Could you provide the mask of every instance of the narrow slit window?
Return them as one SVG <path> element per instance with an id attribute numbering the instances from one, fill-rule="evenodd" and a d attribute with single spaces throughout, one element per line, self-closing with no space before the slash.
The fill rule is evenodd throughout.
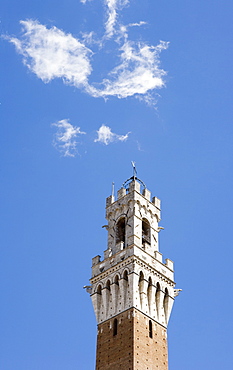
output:
<path id="1" fill-rule="evenodd" d="M 152 322 L 153 321 L 149 320 L 149 337 L 152 338 L 153 338 L 153 333 L 152 326 Z"/>
<path id="2" fill-rule="evenodd" d="M 116 336 L 117 335 L 118 325 L 118 320 L 116 319 L 114 319 L 113 326 L 113 336 Z"/>

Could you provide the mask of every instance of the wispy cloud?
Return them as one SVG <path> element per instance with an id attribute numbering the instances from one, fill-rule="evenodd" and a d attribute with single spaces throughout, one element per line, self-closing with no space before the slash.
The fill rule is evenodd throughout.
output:
<path id="1" fill-rule="evenodd" d="M 62 78 L 65 83 L 79 87 L 85 86 L 88 78 L 92 70 L 90 62 L 90 57 L 92 53 L 88 48 L 77 39 L 70 34 L 67 34 L 55 27 L 48 29 L 43 25 L 36 21 L 30 20 L 20 22 L 24 30 L 24 33 L 21 40 L 13 37 L 9 38 L 9 41 L 13 43 L 19 53 L 23 55 L 23 61 L 25 65 L 41 79 L 46 83 L 55 78 Z"/>
<path id="2" fill-rule="evenodd" d="M 95 97 L 103 97 L 116 96 L 119 98 L 124 98 L 135 95 L 144 95 L 148 98 L 147 93 L 152 90 L 160 88 L 164 86 L 163 78 L 167 73 L 159 67 L 160 63 L 159 58 L 160 52 L 168 47 L 168 43 L 164 42 L 160 42 L 160 44 L 155 47 L 144 44 L 135 43 L 127 41 L 121 48 L 121 63 L 109 73 L 109 78 L 104 80 L 98 88 L 88 85 L 88 92 Z"/>
<path id="3" fill-rule="evenodd" d="M 117 11 L 121 9 L 126 6 L 129 2 L 129 0 L 104 0 L 107 8 L 106 17 L 107 15 L 107 20 L 105 24 L 105 28 L 106 32 L 105 37 L 107 38 L 111 38 L 114 34 L 116 31 L 115 32 L 115 27 L 117 23 L 117 19 L 118 15 Z"/>
<path id="4" fill-rule="evenodd" d="M 129 3 L 129 0 L 103 0 L 107 9 L 106 12 L 105 33 L 102 38 L 98 38 L 95 32 L 83 33 L 81 41 L 70 34 L 64 32 L 56 27 L 48 28 L 36 21 L 28 20 L 20 22 L 23 28 L 23 33 L 21 38 L 11 37 L 7 39 L 14 44 L 17 50 L 23 57 L 24 64 L 41 79 L 46 83 L 55 78 L 62 78 L 65 83 L 81 89 L 91 96 L 97 98 L 101 97 L 105 99 L 110 97 L 125 98 L 134 96 L 152 106 L 156 104 L 156 100 L 153 93 L 157 89 L 164 87 L 166 73 L 160 66 L 160 55 L 161 51 L 167 49 L 169 43 L 162 41 L 156 46 L 141 42 L 130 41 L 128 37 L 128 27 L 143 26 L 146 22 L 142 21 L 125 25 L 119 23 L 118 14 L 121 9 Z M 112 37 L 116 43 L 116 63 L 112 70 L 106 72 L 106 77 L 101 82 L 97 83 L 91 80 L 92 67 L 91 62 L 96 56 L 88 46 L 93 45 L 97 45 L 100 47 L 96 53 L 101 53 L 108 45 L 103 41 Z M 84 4 L 90 0 L 79 0 Z M 104 54 L 105 59 L 107 54 Z"/>
<path id="5" fill-rule="evenodd" d="M 106 145 L 107 145 L 114 142 L 120 141 L 122 142 L 127 140 L 130 133 L 130 132 L 125 135 L 119 135 L 112 132 L 110 127 L 107 126 L 103 124 L 99 129 L 97 132 L 98 137 L 93 141 L 96 142 L 100 142 L 105 144 Z"/>
<path id="6" fill-rule="evenodd" d="M 141 21 L 137 23 L 130 23 L 129 26 L 132 27 L 139 27 L 143 25 L 146 25 L 148 23 L 144 21 Z"/>
<path id="7" fill-rule="evenodd" d="M 54 136 L 53 144 L 56 149 L 58 149 L 63 156 L 68 157 L 66 156 L 74 157 L 77 153 L 78 152 L 77 147 L 78 142 L 77 141 L 77 137 L 81 135 L 85 134 L 85 132 L 81 132 L 80 127 L 73 126 L 69 121 L 69 119 L 64 119 L 57 122 L 51 125 L 57 127 L 57 131 Z"/>

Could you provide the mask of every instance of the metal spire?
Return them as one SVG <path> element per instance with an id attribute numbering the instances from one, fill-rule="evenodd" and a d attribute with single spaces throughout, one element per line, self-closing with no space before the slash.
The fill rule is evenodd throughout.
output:
<path id="1" fill-rule="evenodd" d="M 122 187 L 126 188 L 129 182 L 133 181 L 138 180 L 145 189 L 146 187 L 146 186 L 144 182 L 137 177 L 136 162 L 132 161 L 131 160 L 131 164 L 133 168 L 133 176 L 125 181 L 122 186 Z"/>
<path id="2" fill-rule="evenodd" d="M 112 195 L 114 198 L 115 188 L 115 184 L 116 183 L 112 182 Z"/>
<path id="3" fill-rule="evenodd" d="M 133 177 L 136 177 L 137 176 L 136 163 L 137 162 L 132 161 L 131 162 L 133 169 Z"/>

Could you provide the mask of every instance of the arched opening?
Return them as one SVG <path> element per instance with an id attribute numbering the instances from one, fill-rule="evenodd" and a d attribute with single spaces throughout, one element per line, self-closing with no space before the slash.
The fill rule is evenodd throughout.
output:
<path id="1" fill-rule="evenodd" d="M 116 314 L 118 312 L 119 298 L 119 277 L 117 274 L 114 279 L 114 283 L 115 295 L 115 310 Z"/>
<path id="2" fill-rule="evenodd" d="M 151 313 L 152 303 L 152 280 L 150 276 L 149 278 L 147 292 L 147 296 L 149 311 L 149 313 Z"/>
<path id="3" fill-rule="evenodd" d="M 108 280 L 106 284 L 106 287 L 109 291 L 110 289 L 110 280 Z"/>
<path id="4" fill-rule="evenodd" d="M 116 229 L 116 244 L 121 243 L 119 242 L 123 242 L 123 243 L 125 247 L 125 218 L 123 217 L 124 218 L 119 218 L 121 219 L 117 222 Z"/>
<path id="5" fill-rule="evenodd" d="M 155 297 L 156 303 L 157 317 L 159 320 L 160 316 L 160 292 L 161 290 L 160 285 L 158 282 L 156 285 L 156 295 Z"/>
<path id="6" fill-rule="evenodd" d="M 118 287 L 119 285 L 119 277 L 120 276 L 116 275 L 114 281 L 114 282 Z"/>
<path id="7" fill-rule="evenodd" d="M 163 304 L 165 316 L 165 320 L 167 324 L 168 321 L 168 309 L 169 297 L 168 290 L 169 289 L 165 288 L 165 292 Z"/>
<path id="8" fill-rule="evenodd" d="M 146 243 L 150 244 L 150 225 L 148 221 L 144 218 L 142 220 L 142 244 Z"/>
<path id="9" fill-rule="evenodd" d="M 96 291 L 97 295 L 96 296 L 97 302 L 96 300 L 97 306 L 97 318 L 99 319 L 101 316 L 102 299 L 102 286 L 99 284 Z"/>
<path id="10" fill-rule="evenodd" d="M 113 322 L 113 336 L 116 336 L 117 335 L 118 325 L 118 320 L 115 318 Z"/>
<path id="11" fill-rule="evenodd" d="M 106 314 L 108 314 L 110 303 L 111 305 L 111 291 L 110 280 L 107 280 L 106 285 L 106 293 L 105 300 Z"/>
<path id="12" fill-rule="evenodd" d="M 126 269 L 123 274 L 123 293 L 124 303 L 124 307 L 128 307 L 128 302 L 129 304 L 128 299 L 129 285 L 128 276 L 128 272 Z"/>
<path id="13" fill-rule="evenodd" d="M 129 271 L 125 270 L 123 275 L 123 279 L 127 281 L 128 281 L 128 272 Z"/>
<path id="14" fill-rule="evenodd" d="M 139 292 L 140 300 L 141 308 L 144 308 L 144 301 L 145 303 L 144 296 L 144 275 L 142 271 L 141 271 L 139 275 Z"/>
<path id="15" fill-rule="evenodd" d="M 139 287 L 143 284 L 144 276 L 143 272 L 141 271 L 140 270 L 139 279 Z"/>
<path id="16" fill-rule="evenodd" d="M 153 321 L 149 320 L 149 337 L 152 338 L 153 338 L 153 333 L 152 326 L 152 322 Z"/>

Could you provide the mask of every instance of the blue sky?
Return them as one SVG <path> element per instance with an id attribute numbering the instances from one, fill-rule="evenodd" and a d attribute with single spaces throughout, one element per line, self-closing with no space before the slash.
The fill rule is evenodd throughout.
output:
<path id="1" fill-rule="evenodd" d="M 232 105 L 233 5 L 231 1 L 202 1 L 102 0 L 82 1 L 76 0 L 36 2 L 25 0 L 3 0 L 0 5 L 1 23 L 1 142 L 1 250 L 0 254 L 1 318 L 1 347 L 0 370 L 51 370 L 94 369 L 95 357 L 96 323 L 89 296 L 83 289 L 91 275 L 91 258 L 106 250 L 106 231 L 100 227 L 105 224 L 105 198 L 110 195 L 112 180 L 118 188 L 132 174 L 131 161 L 136 161 L 138 174 L 155 196 L 162 200 L 162 220 L 160 224 L 166 229 L 160 233 L 160 251 L 175 262 L 175 281 L 183 291 L 176 300 L 168 329 L 170 370 L 231 370 L 233 362 L 231 344 L 233 339 L 232 308 L 232 208 L 233 204 L 232 145 Z"/>

